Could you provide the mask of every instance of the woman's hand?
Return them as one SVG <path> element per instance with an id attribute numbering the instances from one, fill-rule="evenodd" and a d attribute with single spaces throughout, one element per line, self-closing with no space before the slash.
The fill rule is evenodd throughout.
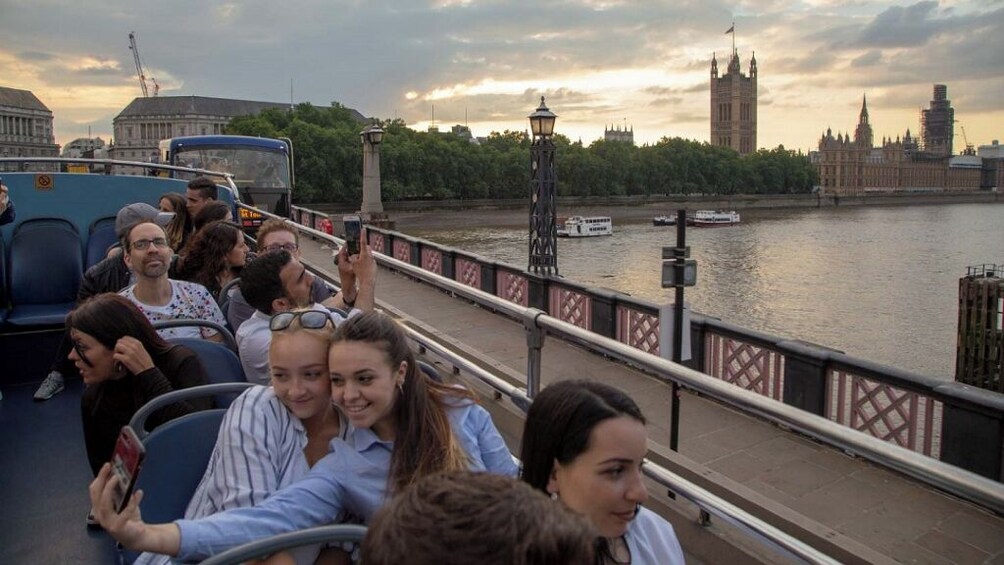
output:
<path id="1" fill-rule="evenodd" d="M 130 336 L 124 336 L 118 340 L 115 346 L 113 354 L 113 358 L 116 362 L 120 363 L 134 375 L 137 375 L 154 367 L 153 360 L 141 342 L 135 338 Z"/>
<path id="2" fill-rule="evenodd" d="M 108 533 L 126 547 L 134 549 L 142 539 L 145 526 L 140 515 L 139 504 L 142 498 L 142 492 L 138 491 L 132 495 L 131 499 L 122 512 L 118 513 L 115 506 L 120 488 L 118 477 L 114 474 L 110 463 L 105 463 L 89 488 L 94 517 Z"/>

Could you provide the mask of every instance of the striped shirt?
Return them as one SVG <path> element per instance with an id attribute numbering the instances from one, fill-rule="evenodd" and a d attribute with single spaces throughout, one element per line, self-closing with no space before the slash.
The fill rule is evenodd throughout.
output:
<path id="1" fill-rule="evenodd" d="M 185 519 L 199 519 L 228 509 L 254 506 L 262 502 L 275 492 L 306 476 L 310 469 L 303 451 L 308 441 L 304 425 L 279 400 L 271 387 L 255 386 L 244 392 L 232 403 L 223 419 L 216 444 L 204 475 L 185 511 Z M 135 561 L 137 565 L 163 564 L 172 563 L 167 556 L 144 553 Z M 337 410 L 340 420 L 339 438 L 344 439 L 349 426 Z"/>

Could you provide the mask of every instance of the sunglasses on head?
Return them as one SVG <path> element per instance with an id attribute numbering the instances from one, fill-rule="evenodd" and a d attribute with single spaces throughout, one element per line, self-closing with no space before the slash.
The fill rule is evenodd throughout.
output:
<path id="1" fill-rule="evenodd" d="M 291 312 L 283 312 L 275 315 L 271 318 L 269 326 L 271 331 L 279 331 L 286 330 L 291 325 L 293 321 L 299 318 L 301 326 L 306 329 L 322 329 L 329 323 L 333 323 L 329 313 L 316 310 L 307 310 L 309 311 Z"/>

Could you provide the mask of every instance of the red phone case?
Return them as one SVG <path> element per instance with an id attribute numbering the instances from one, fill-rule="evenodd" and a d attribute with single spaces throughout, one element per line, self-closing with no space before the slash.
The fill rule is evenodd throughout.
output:
<path id="1" fill-rule="evenodd" d="M 142 463 L 145 457 L 145 448 L 133 430 L 128 426 L 124 426 L 116 443 L 111 462 L 113 471 L 118 478 L 119 484 L 117 491 L 120 497 L 116 504 L 117 511 L 121 512 L 128 503 L 134 489 Z"/>

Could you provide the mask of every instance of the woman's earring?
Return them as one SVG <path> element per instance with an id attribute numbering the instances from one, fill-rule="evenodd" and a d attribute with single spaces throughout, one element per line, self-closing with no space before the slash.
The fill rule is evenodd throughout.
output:
<path id="1" fill-rule="evenodd" d="M 556 501 L 559 499 L 559 496 L 557 492 L 551 492 L 550 495 L 551 500 Z"/>
<path id="2" fill-rule="evenodd" d="M 400 381 L 397 382 L 397 387 L 399 391 L 400 394 L 403 395 L 403 383 Z"/>

